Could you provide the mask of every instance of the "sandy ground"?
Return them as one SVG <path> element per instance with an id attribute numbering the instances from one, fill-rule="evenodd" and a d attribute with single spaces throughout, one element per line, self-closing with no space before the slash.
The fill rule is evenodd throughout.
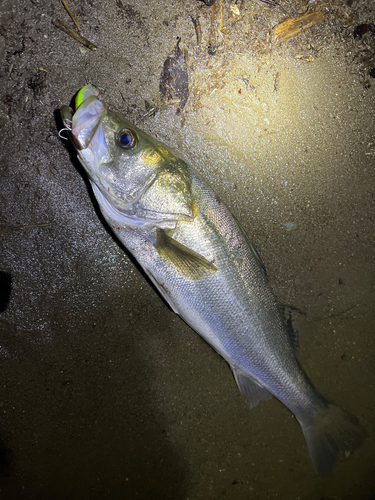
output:
<path id="1" fill-rule="evenodd" d="M 96 52 L 85 48 L 51 24 L 55 17 L 75 28 L 61 3 L 38 0 L 2 1 L 0 5 L 0 170 L 1 313 L 0 318 L 0 499 L 237 499 L 375 499 L 375 364 L 374 317 L 375 80 L 368 75 L 374 66 L 375 36 L 370 32 L 354 41 L 353 30 L 360 23 L 374 22 L 375 14 L 369 2 L 317 1 L 313 3 L 282 2 L 288 13 L 321 10 L 324 21 L 278 47 L 272 40 L 272 28 L 288 17 L 282 10 L 256 1 L 217 2 L 216 13 L 199 1 L 131 0 L 126 1 L 71 0 L 69 4 L 87 38 L 97 46 Z M 243 224 L 265 262 L 274 289 L 280 300 L 307 312 L 295 321 L 300 333 L 301 363 L 324 396 L 357 415 L 370 435 L 360 450 L 340 461 L 333 475 L 324 481 L 313 471 L 300 428 L 290 412 L 273 398 L 250 411 L 234 382 L 228 365 L 165 305 L 140 270 L 109 234 L 98 215 L 82 172 L 66 142 L 59 138 L 58 109 L 89 81 L 99 88 L 103 99 L 146 131 L 177 149 L 201 174 Z M 160 104 L 159 81 L 165 59 L 172 53 L 178 36 L 188 67 L 190 97 L 181 114 L 176 114 L 176 104 Z M 191 15 L 200 19 L 202 40 L 199 46 Z M 144 116 L 151 106 L 157 110 Z"/>

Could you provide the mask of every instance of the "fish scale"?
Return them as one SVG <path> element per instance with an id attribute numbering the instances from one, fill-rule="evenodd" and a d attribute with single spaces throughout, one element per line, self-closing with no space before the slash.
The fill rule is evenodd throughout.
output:
<path id="1" fill-rule="evenodd" d="M 112 111 L 98 99 L 98 92 L 90 85 L 83 88 L 78 95 L 79 104 L 75 113 L 65 106 L 61 111 L 65 124 L 72 122 L 70 133 L 80 160 L 88 175 L 102 214 L 119 240 L 137 260 L 167 303 L 229 363 L 240 390 L 251 408 L 274 395 L 295 415 L 303 431 L 314 467 L 323 476 L 331 472 L 340 453 L 348 454 L 359 446 L 366 435 L 357 418 L 340 408 L 330 404 L 319 394 L 299 364 L 279 304 L 270 287 L 263 264 L 245 232 L 226 207 L 202 181 L 196 171 L 169 148 L 133 125 L 121 115 Z"/>

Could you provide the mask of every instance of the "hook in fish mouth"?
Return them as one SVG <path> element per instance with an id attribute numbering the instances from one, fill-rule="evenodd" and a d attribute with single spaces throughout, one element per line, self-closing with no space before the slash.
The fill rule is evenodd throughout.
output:
<path id="1" fill-rule="evenodd" d="M 68 106 L 62 106 L 60 110 L 62 121 L 65 127 L 69 130 L 71 130 L 72 120 L 72 119 L 74 112 L 72 108 Z"/>
<path id="2" fill-rule="evenodd" d="M 65 140 L 69 140 L 69 139 L 73 141 L 72 135 L 70 134 L 72 126 L 73 109 L 68 106 L 62 106 L 60 109 L 60 114 L 64 127 L 59 130 L 58 134 L 61 139 Z M 61 133 L 65 131 L 69 132 L 68 133 L 68 137 L 64 137 Z"/>

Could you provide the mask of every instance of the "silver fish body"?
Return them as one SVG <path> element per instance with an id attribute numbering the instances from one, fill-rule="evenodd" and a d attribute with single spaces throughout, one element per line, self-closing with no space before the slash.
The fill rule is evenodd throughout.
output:
<path id="1" fill-rule="evenodd" d="M 202 181 L 196 172 L 172 151 L 128 122 L 123 116 L 108 109 L 97 97 L 95 89 L 87 85 L 79 94 L 82 103 L 74 114 L 66 108 L 62 108 L 62 114 L 69 129 L 80 160 L 88 174 L 101 211 L 116 236 L 134 256 L 168 304 L 229 363 L 239 387 L 251 407 L 275 395 L 296 417 L 302 427 L 315 469 L 322 475 L 328 474 L 334 466 L 338 453 L 352 451 L 363 441 L 365 433 L 354 416 L 327 402 L 314 387 L 298 363 L 293 342 L 289 335 L 278 303 L 271 289 L 262 263 L 246 234 L 225 206 Z"/>

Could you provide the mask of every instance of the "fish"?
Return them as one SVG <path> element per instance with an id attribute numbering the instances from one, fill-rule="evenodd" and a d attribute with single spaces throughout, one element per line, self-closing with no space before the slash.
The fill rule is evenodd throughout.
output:
<path id="1" fill-rule="evenodd" d="M 228 362 L 238 386 L 250 408 L 274 396 L 294 414 L 301 427 L 314 468 L 323 477 L 331 473 L 339 456 L 351 454 L 363 441 L 367 434 L 357 417 L 330 403 L 320 394 L 299 364 L 295 336 L 288 331 L 280 305 L 270 286 L 266 271 L 260 257 L 240 223 L 201 178 L 196 170 L 172 149 L 135 126 L 121 114 L 111 109 L 99 99 L 99 92 L 90 84 L 78 91 L 75 111 L 66 105 L 61 108 L 62 120 L 88 178 L 102 215 L 117 238 L 136 259 L 155 288 L 174 311 Z"/>

